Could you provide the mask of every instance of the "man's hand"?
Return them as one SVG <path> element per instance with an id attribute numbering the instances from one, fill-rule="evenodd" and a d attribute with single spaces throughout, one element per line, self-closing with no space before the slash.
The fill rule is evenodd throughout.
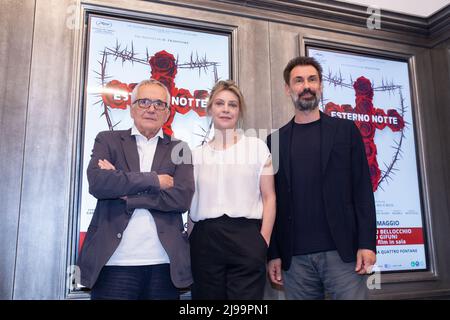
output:
<path id="1" fill-rule="evenodd" d="M 373 265 L 375 264 L 376 260 L 376 253 L 371 250 L 367 249 L 359 249 L 357 252 L 357 258 L 355 270 L 359 275 L 370 274 L 372 271 Z"/>
<path id="2" fill-rule="evenodd" d="M 271 260 L 270 260 L 268 264 L 268 271 L 270 279 L 274 284 L 283 285 L 282 277 L 281 272 L 281 259 L 279 258 Z"/>
<path id="3" fill-rule="evenodd" d="M 165 174 L 161 174 L 163 175 L 158 175 L 160 186 L 161 189 L 167 189 L 173 187 L 173 177 L 170 177 L 172 176 Z M 99 168 L 103 170 L 116 170 L 115 166 L 105 159 L 99 159 L 98 164 Z M 122 197 L 121 198 L 121 199 L 126 200 L 126 196 Z"/>
<path id="4" fill-rule="evenodd" d="M 98 164 L 99 168 L 105 170 L 116 170 L 114 165 L 111 164 L 108 160 L 104 159 L 99 159 Z"/>
<path id="5" fill-rule="evenodd" d="M 163 189 L 167 189 L 173 187 L 173 177 L 170 177 L 172 176 L 165 174 L 161 174 L 163 175 L 158 175 L 159 182 L 160 184 L 160 188 Z"/>

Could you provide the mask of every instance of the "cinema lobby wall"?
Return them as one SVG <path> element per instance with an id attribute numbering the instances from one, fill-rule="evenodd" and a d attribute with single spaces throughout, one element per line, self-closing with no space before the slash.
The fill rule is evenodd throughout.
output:
<path id="1" fill-rule="evenodd" d="M 2 0 L 0 14 L 0 122 L 0 198 L 1 208 L 0 239 L 0 299 L 83 299 L 85 294 L 70 291 L 66 280 L 68 267 L 73 263 L 76 228 L 77 181 L 80 159 L 81 89 L 85 43 L 83 28 L 86 12 L 95 12 L 104 15 L 137 18 L 142 20 L 196 28 L 230 30 L 232 42 L 232 74 L 244 93 L 248 107 L 244 122 L 244 128 L 276 129 L 289 121 L 293 113 L 292 103 L 284 92 L 283 69 L 289 59 L 305 52 L 306 45 L 314 45 L 384 56 L 406 58 L 410 65 L 413 110 L 415 121 L 417 151 L 429 269 L 425 271 L 381 274 L 381 290 L 371 290 L 371 299 L 450 299 L 450 89 L 450 10 L 448 6 L 428 18 L 423 18 L 381 11 L 381 29 L 367 29 L 367 8 L 343 3 L 338 5 L 329 1 L 223 1 L 201 0 L 184 1 L 96 0 Z M 282 296 L 276 289 L 268 290 L 268 297 L 276 299 Z"/>

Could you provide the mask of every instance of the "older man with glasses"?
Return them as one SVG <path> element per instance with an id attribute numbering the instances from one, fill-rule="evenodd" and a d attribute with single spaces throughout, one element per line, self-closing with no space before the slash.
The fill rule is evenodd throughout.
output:
<path id="1" fill-rule="evenodd" d="M 183 229 L 182 213 L 189 209 L 194 190 L 193 168 L 190 161 L 180 161 L 180 159 L 190 159 L 190 151 L 186 143 L 163 134 L 162 127 L 169 117 L 170 94 L 166 87 L 158 81 L 151 79 L 140 82 L 134 89 L 131 95 L 132 106 L 130 111 L 134 124 L 130 130 L 100 132 L 96 138 L 90 162 L 87 171 L 90 193 L 98 199 L 97 205 L 84 242 L 78 261 L 81 273 L 81 284 L 91 289 L 91 299 L 179 299 L 179 288 L 185 288 L 191 285 L 192 281 L 187 233 Z"/>

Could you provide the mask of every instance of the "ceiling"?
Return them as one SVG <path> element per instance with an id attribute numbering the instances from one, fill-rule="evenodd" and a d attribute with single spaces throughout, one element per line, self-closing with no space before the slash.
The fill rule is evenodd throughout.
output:
<path id="1" fill-rule="evenodd" d="M 366 6 L 375 6 L 381 8 L 381 19 L 382 17 L 382 9 L 421 17 L 428 17 L 446 6 L 450 4 L 450 0 L 426 0 L 428 1 L 420 0 L 339 0 L 337 1 L 351 3 Z"/>

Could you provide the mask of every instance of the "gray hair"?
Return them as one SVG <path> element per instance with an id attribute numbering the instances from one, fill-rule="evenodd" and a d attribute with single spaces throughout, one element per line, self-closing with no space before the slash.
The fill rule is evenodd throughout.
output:
<path id="1" fill-rule="evenodd" d="M 153 79 L 147 79 L 138 83 L 133 89 L 131 93 L 131 101 L 132 105 L 135 103 L 137 96 L 138 91 L 140 87 L 148 85 L 158 85 L 164 89 L 166 93 L 166 100 L 167 106 L 170 106 L 170 100 L 171 96 L 169 91 L 165 85 L 161 82 L 157 80 Z"/>

